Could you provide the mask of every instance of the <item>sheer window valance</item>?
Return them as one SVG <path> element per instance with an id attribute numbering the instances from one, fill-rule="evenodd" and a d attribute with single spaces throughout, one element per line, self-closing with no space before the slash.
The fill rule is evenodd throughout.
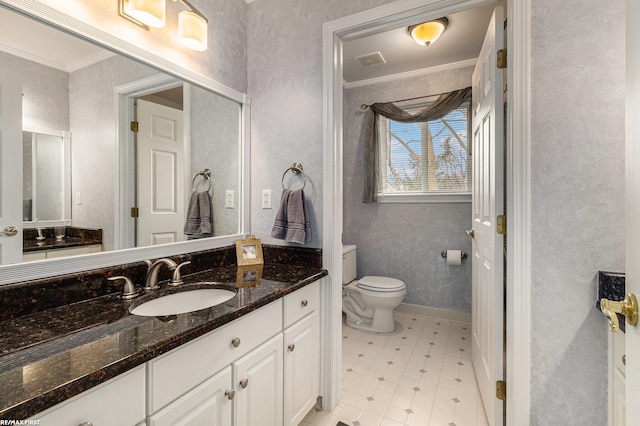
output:
<path id="1" fill-rule="evenodd" d="M 380 115 L 401 123 L 422 123 L 441 119 L 471 99 L 471 87 L 465 88 L 440 95 L 435 102 L 414 114 L 405 111 L 393 103 L 375 103 L 369 106 L 365 144 L 363 152 L 364 158 L 364 178 L 363 203 L 376 203 L 379 191 L 378 184 L 378 175 L 380 168 Z"/>

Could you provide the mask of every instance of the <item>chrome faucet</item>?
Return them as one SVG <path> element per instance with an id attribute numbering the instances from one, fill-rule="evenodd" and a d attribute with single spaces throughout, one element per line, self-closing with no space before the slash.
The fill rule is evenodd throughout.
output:
<path id="1" fill-rule="evenodd" d="M 175 270 L 177 265 L 173 260 L 166 258 L 161 258 L 152 263 L 151 261 L 145 259 L 145 262 L 148 266 L 148 270 L 146 276 L 144 290 L 153 290 L 159 287 L 157 283 L 158 273 L 160 268 L 163 264 L 167 265 L 169 270 Z"/>

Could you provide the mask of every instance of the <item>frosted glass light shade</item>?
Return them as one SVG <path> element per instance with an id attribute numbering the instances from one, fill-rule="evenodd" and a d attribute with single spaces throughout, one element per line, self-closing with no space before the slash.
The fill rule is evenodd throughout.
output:
<path id="1" fill-rule="evenodd" d="M 150 27 L 159 28 L 165 27 L 166 21 L 166 0 L 124 0 L 124 13 L 138 21 Z"/>
<path id="2" fill-rule="evenodd" d="M 195 51 L 203 51 L 207 49 L 207 37 L 208 23 L 203 17 L 195 13 L 188 11 L 183 11 L 179 13 L 178 20 L 178 29 L 179 37 L 182 43 L 189 48 Z"/>
<path id="3" fill-rule="evenodd" d="M 438 40 L 447 27 L 449 20 L 446 18 L 443 18 L 435 20 L 409 27 L 409 31 L 412 38 L 420 45 L 428 46 L 432 43 Z"/>

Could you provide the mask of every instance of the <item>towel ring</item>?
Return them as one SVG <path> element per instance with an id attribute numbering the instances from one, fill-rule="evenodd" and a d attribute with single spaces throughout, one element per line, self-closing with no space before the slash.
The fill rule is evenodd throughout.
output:
<path id="1" fill-rule="evenodd" d="M 207 168 L 202 171 L 196 174 L 192 180 L 192 188 L 194 192 L 196 191 L 196 187 L 195 182 L 198 177 L 198 176 L 202 176 L 205 182 L 206 181 L 208 185 L 206 191 L 209 192 L 211 188 L 211 173 L 210 169 Z"/>
<path id="2" fill-rule="evenodd" d="M 304 172 L 303 167 L 300 162 L 294 162 L 291 167 L 285 170 L 285 171 L 282 176 L 281 183 L 283 189 L 285 189 L 284 183 L 284 179 L 286 175 L 289 171 L 291 171 L 296 175 L 300 175 L 301 173 L 304 180 L 303 185 L 301 189 L 304 189 L 306 185 L 306 176 Z"/>

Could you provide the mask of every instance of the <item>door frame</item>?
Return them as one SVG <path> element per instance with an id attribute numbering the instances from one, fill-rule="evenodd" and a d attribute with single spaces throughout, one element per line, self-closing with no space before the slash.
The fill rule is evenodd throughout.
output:
<path id="1" fill-rule="evenodd" d="M 489 0 L 402 0 L 325 23 L 323 27 L 323 230 L 323 265 L 329 272 L 329 285 L 322 287 L 321 299 L 326 308 L 321 311 L 321 338 L 323 350 L 321 362 L 321 388 L 324 408 L 331 409 L 337 405 L 340 387 L 341 368 L 342 240 L 343 218 L 343 83 L 342 43 L 346 41 L 414 22 L 419 19 L 427 20 L 437 18 L 445 14 L 491 3 Z M 508 246 L 506 303 L 507 307 L 506 378 L 507 384 L 506 424 L 529 424 L 530 412 L 530 289 L 531 285 L 530 262 L 530 96 L 529 91 L 530 69 L 530 0 L 507 0 L 507 48 L 510 53 L 508 72 L 509 87 L 507 113 L 507 178 Z"/>
<path id="2" fill-rule="evenodd" d="M 117 169 L 115 187 L 120 189 L 118 198 L 114 204 L 114 239 L 114 249 L 136 248 L 136 221 L 131 219 L 129 207 L 136 206 L 136 188 L 137 184 L 136 171 L 136 160 L 134 152 L 135 142 L 135 134 L 130 129 L 129 123 L 135 120 L 135 98 L 183 85 L 184 100 L 183 105 L 184 173 L 185 183 L 189 182 L 190 146 L 190 95 L 189 84 L 168 75 L 161 74 L 118 86 L 114 89 L 117 111 Z M 186 204 L 188 191 L 185 186 L 184 206 Z"/>

